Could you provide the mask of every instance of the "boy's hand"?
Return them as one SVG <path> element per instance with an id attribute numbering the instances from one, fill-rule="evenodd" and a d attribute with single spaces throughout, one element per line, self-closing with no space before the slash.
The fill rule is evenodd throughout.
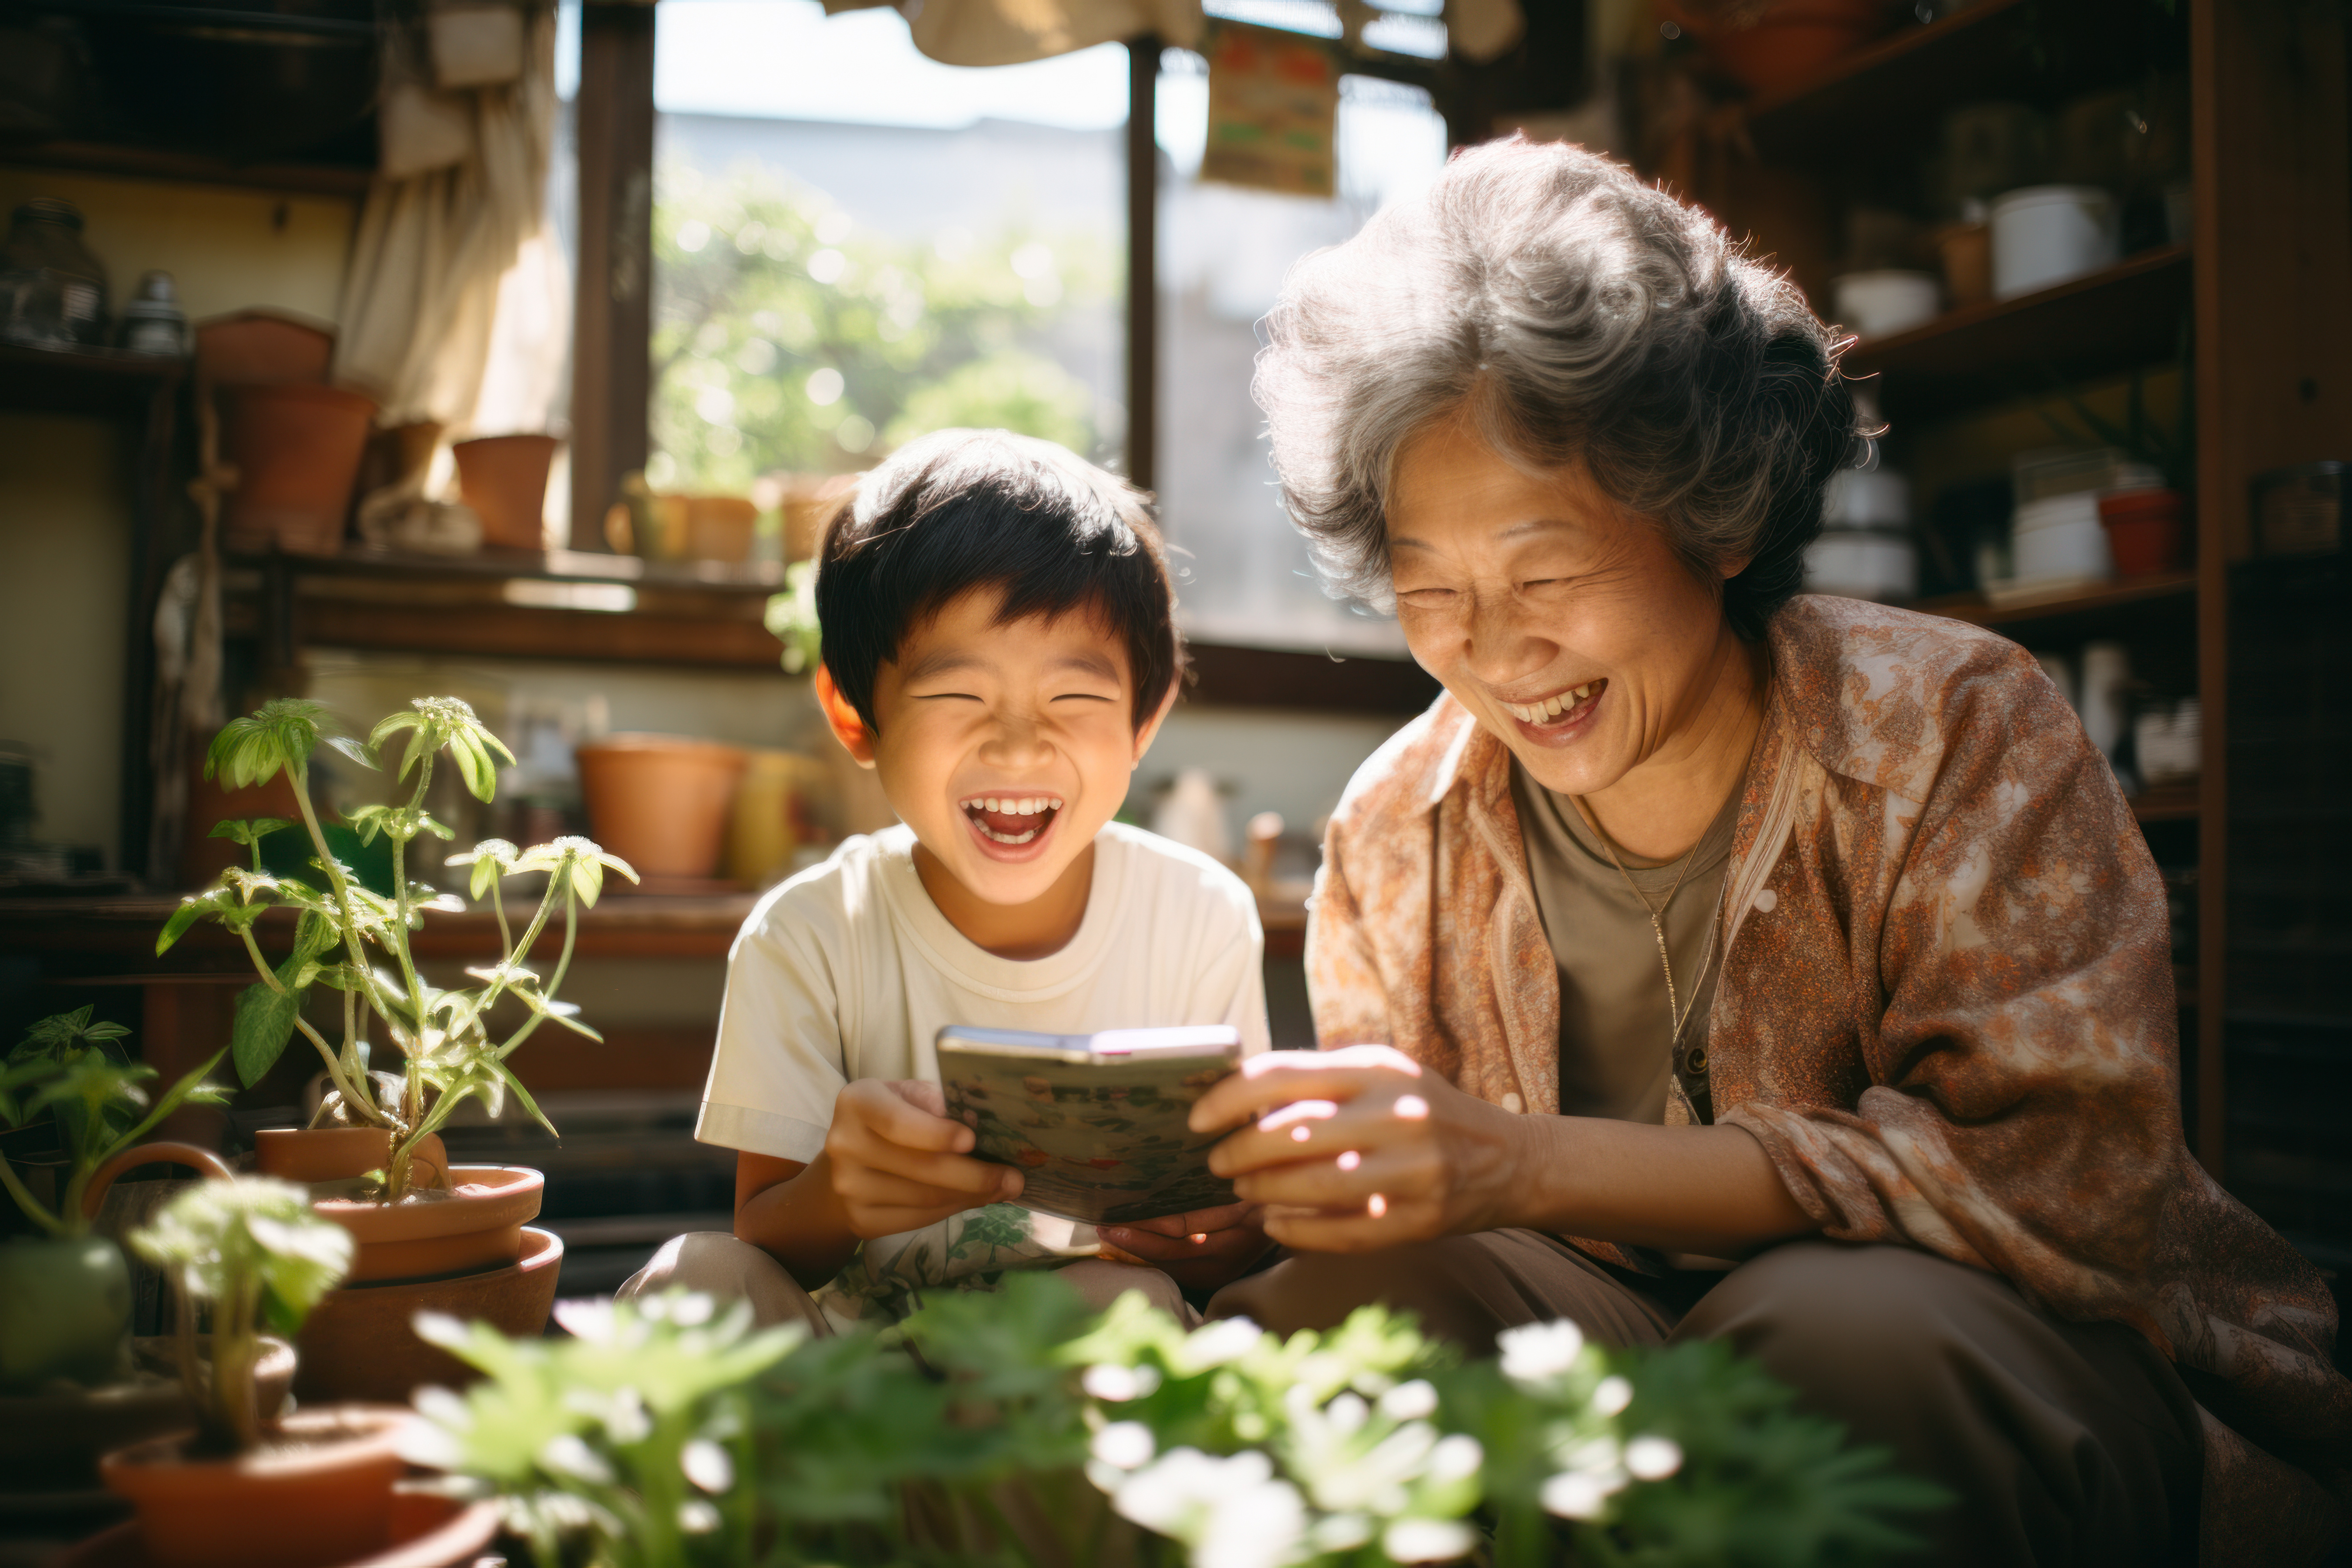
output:
<path id="1" fill-rule="evenodd" d="M 1020 1173 L 967 1157 L 976 1139 L 971 1129 L 947 1118 L 940 1086 L 928 1081 L 859 1079 L 845 1086 L 838 1096 L 825 1146 L 833 1188 L 856 1237 L 867 1239 L 919 1229 L 971 1208 L 1016 1198 L 1023 1187 Z"/>
<path id="2" fill-rule="evenodd" d="M 1275 1244 L 1265 1236 L 1260 1205 L 1237 1203 L 1215 1208 L 1100 1228 L 1104 1255 L 1116 1261 L 1158 1268 L 1188 1290 L 1215 1289 L 1240 1277 Z"/>

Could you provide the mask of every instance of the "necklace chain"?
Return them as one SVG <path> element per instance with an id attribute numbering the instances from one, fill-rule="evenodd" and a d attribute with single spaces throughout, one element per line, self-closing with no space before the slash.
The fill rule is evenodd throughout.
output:
<path id="1" fill-rule="evenodd" d="M 1716 932 L 1711 922 L 1707 948 L 1689 1004 L 1679 1002 L 1663 921 L 1692 864 L 1697 848 L 1707 836 L 1703 832 L 1683 857 L 1680 868 L 1664 900 L 1654 906 L 1630 876 L 1610 835 L 1582 797 L 1575 797 L 1575 805 L 1592 828 L 1630 891 L 1648 914 L 1656 942 L 1667 994 L 1670 1051 L 1679 1055 L 1680 1042 L 1713 962 Z"/>

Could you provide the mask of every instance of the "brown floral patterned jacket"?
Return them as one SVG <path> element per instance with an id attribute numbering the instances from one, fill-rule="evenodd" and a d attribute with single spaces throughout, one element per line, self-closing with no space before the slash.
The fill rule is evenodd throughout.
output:
<path id="1" fill-rule="evenodd" d="M 1798 1201 L 1832 1238 L 1906 1243 L 2000 1273 L 2053 1314 L 2132 1324 L 2183 1366 L 2206 1410 L 2205 1560 L 2294 1562 L 2336 1511 L 2352 1457 L 2352 1385 L 2332 1367 L 2336 1310 L 2316 1270 L 2204 1173 L 2183 1144 L 2165 899 L 2152 859 L 2106 765 L 2056 689 L 2015 643 L 1958 623 L 1843 599 L 1801 596 L 1773 620 L 1768 727 L 1745 782 L 1722 905 L 1724 959 L 1706 1038 L 1713 1105 L 1762 1142 Z M 1444 695 L 1361 767 L 1331 823 L 1307 940 L 1308 978 L 1321 1045 L 1385 1042 L 1507 1110 L 1557 1113 L 1558 978 L 1530 889 L 1503 742 Z"/>

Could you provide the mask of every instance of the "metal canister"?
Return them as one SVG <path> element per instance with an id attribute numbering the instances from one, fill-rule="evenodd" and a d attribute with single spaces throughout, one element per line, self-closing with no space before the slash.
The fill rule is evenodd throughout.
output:
<path id="1" fill-rule="evenodd" d="M 2347 463 L 2325 459 L 2271 470 L 2256 476 L 2250 484 L 2256 551 L 2263 555 L 2327 554 L 2342 549 L 2341 504 Z"/>

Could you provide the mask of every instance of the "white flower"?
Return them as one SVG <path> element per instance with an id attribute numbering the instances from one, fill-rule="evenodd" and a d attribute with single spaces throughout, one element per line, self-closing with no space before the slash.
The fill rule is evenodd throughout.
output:
<path id="1" fill-rule="evenodd" d="M 1473 1529 L 1459 1521 L 1425 1519 L 1402 1519 L 1392 1522 L 1382 1535 L 1382 1551 L 1395 1563 L 1446 1562 L 1466 1556 L 1476 1542 Z"/>
<path id="2" fill-rule="evenodd" d="M 1331 1427 L 1341 1436 L 1350 1435 L 1361 1428 L 1370 1416 L 1370 1408 L 1360 1395 L 1351 1392 L 1342 1394 L 1330 1401 L 1325 1412 Z"/>
<path id="3" fill-rule="evenodd" d="M 732 1486 L 735 1477 L 732 1458 L 724 1447 L 709 1438 L 697 1438 L 688 1443 L 681 1455 L 681 1468 L 688 1479 L 706 1492 L 716 1494 L 725 1492 Z"/>
<path id="4" fill-rule="evenodd" d="M 1428 1381 L 1417 1379 L 1393 1387 L 1380 1395 L 1378 1407 L 1384 1416 L 1400 1422 L 1423 1419 L 1436 1412 L 1438 1401 L 1435 1390 Z"/>
<path id="5" fill-rule="evenodd" d="M 1257 1347 L 1264 1331 L 1247 1318 L 1232 1318 L 1213 1322 L 1194 1331 L 1183 1343 L 1183 1357 L 1188 1370 L 1196 1373 L 1234 1362 Z"/>
<path id="6" fill-rule="evenodd" d="M 541 1467 L 556 1474 L 597 1484 L 611 1484 L 614 1478 L 611 1468 L 576 1434 L 563 1434 L 548 1440 L 536 1457 Z"/>
<path id="7" fill-rule="evenodd" d="M 677 1515 L 678 1527 L 689 1534 L 706 1534 L 717 1530 L 722 1521 L 716 1507 L 705 1499 L 689 1499 L 679 1505 Z"/>
<path id="8" fill-rule="evenodd" d="M 1295 1487 L 1273 1478 L 1270 1459 L 1253 1450 L 1221 1459 L 1187 1447 L 1172 1450 L 1118 1485 L 1112 1505 L 1125 1518 L 1189 1546 L 1193 1568 L 1279 1568 L 1294 1557 L 1307 1530 L 1306 1508 Z"/>
<path id="9" fill-rule="evenodd" d="M 1119 1403 L 1149 1395 L 1160 1386 L 1162 1377 L 1157 1367 L 1144 1365 L 1132 1368 L 1113 1363 L 1101 1363 L 1087 1368 L 1081 1380 L 1081 1386 L 1089 1396 L 1108 1402 Z"/>
<path id="10" fill-rule="evenodd" d="M 1684 1456 L 1678 1445 L 1669 1439 L 1652 1436 L 1635 1437 L 1625 1447 L 1623 1467 L 1633 1479 L 1644 1481 L 1654 1481 L 1668 1478 L 1680 1468 Z"/>
<path id="11" fill-rule="evenodd" d="M 1605 1416 L 1613 1416 L 1622 1412 L 1631 1402 L 1633 1391 L 1630 1383 L 1622 1376 L 1612 1375 L 1601 1380 L 1591 1395 L 1591 1406 L 1596 1413 Z"/>
<path id="12" fill-rule="evenodd" d="M 1141 1422 L 1128 1421 L 1109 1424 L 1095 1434 L 1089 1448 L 1094 1458 L 1122 1471 L 1132 1470 L 1150 1460 L 1156 1450 L 1156 1442 L 1151 1429 Z"/>
<path id="13" fill-rule="evenodd" d="M 1580 1327 L 1565 1319 L 1544 1324 L 1529 1324 L 1504 1331 L 1497 1338 L 1501 1369 L 1507 1377 L 1523 1384 L 1548 1381 L 1572 1369 L 1585 1342 Z"/>
<path id="14" fill-rule="evenodd" d="M 1464 1434 L 1454 1434 L 1442 1438 L 1432 1452 L 1427 1466 L 1427 1475 L 1433 1481 L 1446 1484 L 1468 1479 L 1477 1473 L 1483 1463 L 1483 1448 L 1476 1439 Z"/>
<path id="15" fill-rule="evenodd" d="M 1365 1545 L 1373 1538 L 1374 1521 L 1364 1514 L 1348 1512 L 1328 1514 L 1315 1522 L 1310 1532 L 1311 1546 L 1318 1553 L 1345 1553 Z"/>
<path id="16" fill-rule="evenodd" d="M 1570 1471 L 1554 1476 L 1545 1482 L 1539 1494 L 1542 1506 L 1552 1514 L 1569 1519 L 1591 1520 L 1598 1517 L 1617 1488 L 1606 1485 L 1602 1477 L 1582 1472 Z"/>

